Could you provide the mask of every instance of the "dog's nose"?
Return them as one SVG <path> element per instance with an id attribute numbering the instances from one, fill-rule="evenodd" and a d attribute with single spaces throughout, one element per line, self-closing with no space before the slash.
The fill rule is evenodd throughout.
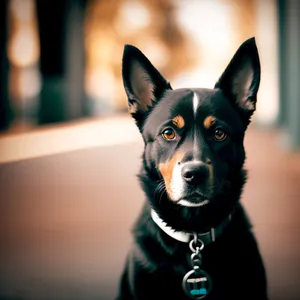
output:
<path id="1" fill-rule="evenodd" d="M 183 178 L 187 183 L 192 184 L 198 184 L 202 182 L 207 178 L 209 172 L 208 168 L 204 163 L 199 161 L 200 162 L 189 162 L 184 165 L 181 172 Z"/>

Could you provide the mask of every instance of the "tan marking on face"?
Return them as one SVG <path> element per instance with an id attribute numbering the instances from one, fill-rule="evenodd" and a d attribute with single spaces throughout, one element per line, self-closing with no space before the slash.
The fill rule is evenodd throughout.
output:
<path id="1" fill-rule="evenodd" d="M 172 119 L 173 124 L 177 127 L 181 129 L 182 128 L 184 127 L 185 123 L 185 122 L 182 116 L 179 115 L 175 117 Z"/>
<path id="2" fill-rule="evenodd" d="M 213 184 L 213 165 L 212 164 L 208 164 L 209 172 L 209 180 L 211 187 Z"/>
<path id="3" fill-rule="evenodd" d="M 164 180 L 167 192 L 171 200 L 173 200 L 173 195 L 172 191 L 171 186 L 172 177 L 174 168 L 178 162 L 180 162 L 184 156 L 184 153 L 180 152 L 176 152 L 173 157 L 164 163 L 160 163 L 159 166 L 159 170 Z"/>
<path id="4" fill-rule="evenodd" d="M 206 117 L 203 123 L 205 128 L 208 129 L 215 124 L 216 120 L 216 118 L 212 116 L 207 116 L 209 117 Z"/>
<path id="5" fill-rule="evenodd" d="M 205 160 L 206 163 L 209 169 L 209 179 L 210 185 L 213 185 L 213 165 L 211 160 L 209 160 L 211 159 L 207 157 Z"/>

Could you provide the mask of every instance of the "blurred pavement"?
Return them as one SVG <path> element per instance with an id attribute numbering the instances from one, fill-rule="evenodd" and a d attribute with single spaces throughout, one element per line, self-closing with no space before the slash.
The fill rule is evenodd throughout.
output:
<path id="1" fill-rule="evenodd" d="M 137 137 L 137 141 L 120 145 L 96 147 L 4 164 L 0 164 L 0 241 L 1 245 L 0 260 L 1 269 L 0 299 L 49 300 L 114 299 L 119 278 L 130 242 L 130 228 L 140 209 L 144 198 L 135 175 L 139 167 L 143 141 Z M 279 150 L 275 132 L 266 132 L 251 128 L 246 139 L 247 165 L 249 172 L 249 179 L 243 195 L 243 201 L 253 222 L 264 260 L 267 268 L 271 300 L 295 300 L 300 298 L 299 272 L 300 268 L 299 241 L 300 219 L 300 154 L 289 154 Z M 124 134 L 121 128 L 119 135 Z"/>

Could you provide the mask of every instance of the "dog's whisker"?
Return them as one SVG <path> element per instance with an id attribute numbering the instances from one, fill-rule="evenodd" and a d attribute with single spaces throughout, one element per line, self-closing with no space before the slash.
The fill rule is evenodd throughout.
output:
<path id="1" fill-rule="evenodd" d="M 164 179 L 161 179 L 157 180 L 158 185 L 162 183 L 164 183 Z"/>
<path id="2" fill-rule="evenodd" d="M 158 197 L 158 203 L 161 203 L 162 199 L 163 196 L 166 191 L 165 182 L 163 181 L 161 182 L 160 182 L 156 189 L 155 195 L 156 193 Z"/>
<path id="3" fill-rule="evenodd" d="M 164 185 L 160 198 L 160 203 L 162 200 L 163 195 L 167 193 L 166 190 L 165 186 Z"/>
<path id="4" fill-rule="evenodd" d="M 159 201 L 160 203 L 163 193 L 164 195 L 165 188 L 165 184 L 163 180 L 160 180 L 160 181 L 158 185 L 155 190 L 154 195 L 155 198 L 156 196 L 159 197 Z"/>
<path id="5" fill-rule="evenodd" d="M 167 192 L 166 191 L 165 184 L 163 184 L 160 192 L 159 203 L 161 203 L 163 195 Z"/>

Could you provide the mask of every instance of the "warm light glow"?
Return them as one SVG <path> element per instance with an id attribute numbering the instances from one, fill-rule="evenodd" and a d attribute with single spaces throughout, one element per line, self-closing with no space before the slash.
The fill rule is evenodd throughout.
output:
<path id="1" fill-rule="evenodd" d="M 254 0 L 236 1 L 211 0 L 207 1 L 192 0 L 188 1 L 174 0 L 162 1 L 159 5 L 157 1 L 138 0 L 119 0 L 115 2 L 91 0 L 87 10 L 85 39 L 87 57 L 85 86 L 88 94 L 108 106 L 125 108 L 126 103 L 121 76 L 121 59 L 124 44 L 133 44 L 139 48 L 171 83 L 173 88 L 190 87 L 213 87 L 240 44 L 251 36 L 256 36 L 262 67 L 262 78 L 257 109 L 254 119 L 262 123 L 273 123 L 278 113 L 278 94 L 276 74 L 278 73 L 276 56 L 276 1 L 258 1 Z"/>
<path id="2" fill-rule="evenodd" d="M 38 61 L 39 57 L 39 50 L 37 28 L 35 12 L 34 1 L 32 0 L 27 0 L 23 1 L 19 0 L 11 0 L 9 4 L 9 35 L 10 37 L 8 43 L 8 57 L 12 65 L 16 67 L 26 67 L 34 65 Z"/>
<path id="3" fill-rule="evenodd" d="M 172 0 L 165 0 L 161 3 L 156 1 L 137 0 L 100 1 L 92 0 L 88 4 L 85 23 L 86 70 L 85 87 L 89 97 L 106 107 L 110 107 L 113 109 L 123 109 L 127 106 L 122 83 L 121 72 L 121 61 L 124 44 L 132 44 L 141 49 L 164 75 L 172 79 L 190 67 L 195 60 L 193 55 L 192 38 L 182 32 L 175 15 L 175 2 Z M 176 60 L 176 63 L 169 63 Z"/>
<path id="4" fill-rule="evenodd" d="M 119 15 L 115 22 L 116 29 L 122 36 L 126 36 L 130 37 L 130 35 L 135 34 L 140 30 L 142 30 L 149 26 L 151 17 L 147 9 L 144 4 L 134 1 L 129 1 L 124 3 L 119 11 Z M 126 24 L 126 26 L 123 25 Z"/>

